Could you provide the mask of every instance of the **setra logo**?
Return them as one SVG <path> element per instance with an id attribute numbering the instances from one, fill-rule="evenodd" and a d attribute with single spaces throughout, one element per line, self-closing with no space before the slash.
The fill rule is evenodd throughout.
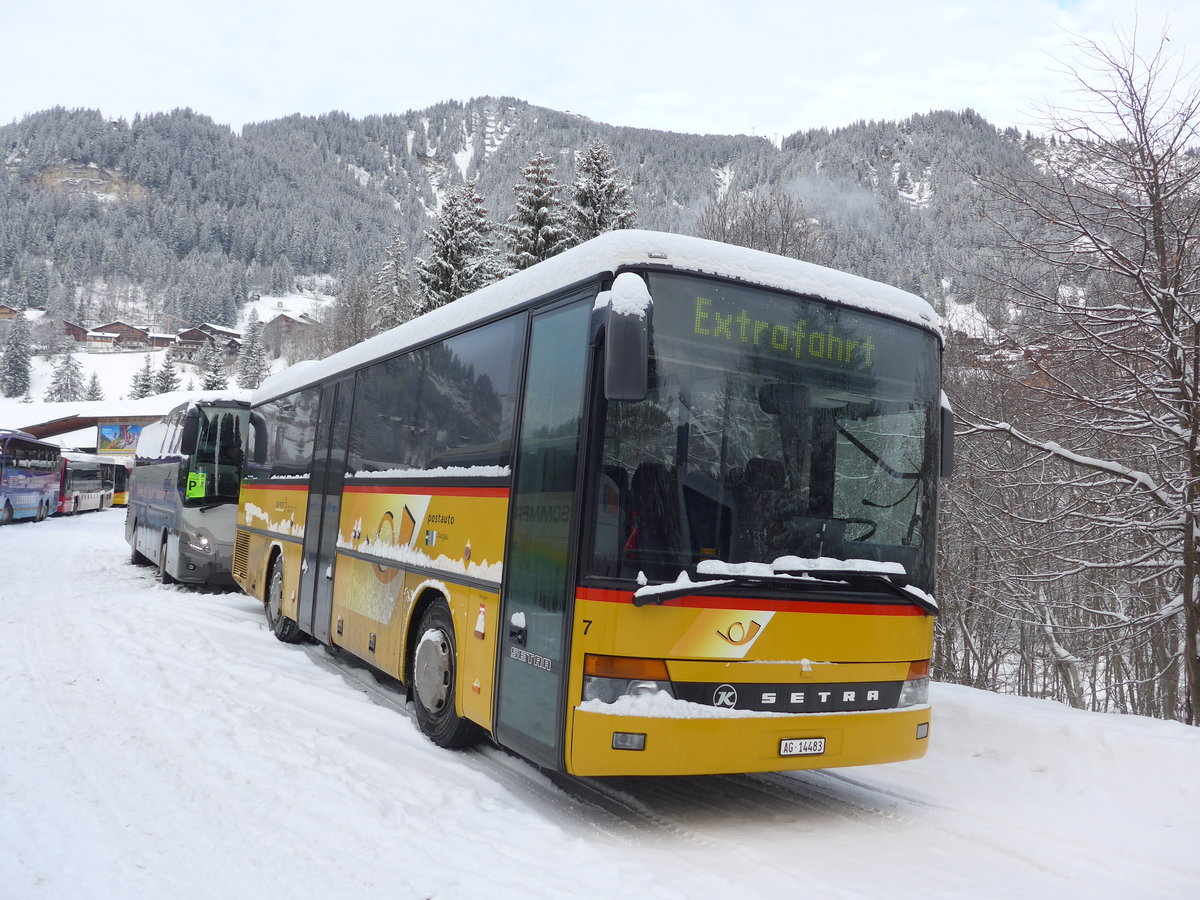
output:
<path id="1" fill-rule="evenodd" d="M 713 695 L 713 706 L 718 707 L 730 708 L 731 709 L 736 707 L 737 699 L 737 690 L 731 684 L 722 684 L 715 689 Z"/>
<path id="2" fill-rule="evenodd" d="M 750 645 L 758 635 L 762 626 L 757 622 L 751 619 L 749 627 L 745 626 L 741 621 L 734 622 L 728 626 L 725 632 L 717 628 L 717 634 L 725 641 L 731 645 L 735 646 Z"/>

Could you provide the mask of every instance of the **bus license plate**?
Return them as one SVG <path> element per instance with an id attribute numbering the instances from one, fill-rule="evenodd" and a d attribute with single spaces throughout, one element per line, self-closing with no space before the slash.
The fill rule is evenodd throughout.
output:
<path id="1" fill-rule="evenodd" d="M 822 755 L 825 751 L 825 738 L 797 739 L 782 739 L 780 743 L 780 756 Z"/>

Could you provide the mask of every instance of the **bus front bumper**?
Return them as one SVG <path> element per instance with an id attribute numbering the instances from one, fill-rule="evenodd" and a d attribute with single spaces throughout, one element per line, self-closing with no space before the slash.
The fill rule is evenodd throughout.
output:
<path id="1" fill-rule="evenodd" d="M 567 769 L 575 776 L 635 775 L 698 775 L 829 768 L 886 763 L 919 758 L 926 753 L 931 714 L 929 705 L 886 711 L 773 716 L 674 718 L 648 718 L 607 714 L 574 709 Z M 640 745 L 643 749 L 616 749 L 621 745 Z"/>
<path id="2" fill-rule="evenodd" d="M 213 554 L 207 554 L 192 552 L 181 542 L 179 556 L 179 573 L 174 577 L 183 582 L 205 583 L 224 586 L 236 586 L 231 571 L 233 545 L 218 544 Z"/>

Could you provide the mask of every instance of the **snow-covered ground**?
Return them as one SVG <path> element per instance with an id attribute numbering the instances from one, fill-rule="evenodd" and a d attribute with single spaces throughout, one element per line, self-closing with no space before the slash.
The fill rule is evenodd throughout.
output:
<path id="1" fill-rule="evenodd" d="M 617 779 L 562 786 L 494 747 L 459 754 L 436 748 L 419 733 L 397 696 L 385 693 L 364 671 L 313 648 L 281 645 L 266 629 L 258 605 L 243 595 L 158 586 L 149 570 L 129 565 L 121 509 L 0 528 L 0 898 L 476 898 L 840 898 L 913 897 L 1114 898 L 1195 897 L 1200 883 L 1200 730 L 1164 721 L 1076 712 L 1056 704 L 936 684 L 930 751 L 923 760 L 887 766 L 795 774 L 675 779 Z"/>

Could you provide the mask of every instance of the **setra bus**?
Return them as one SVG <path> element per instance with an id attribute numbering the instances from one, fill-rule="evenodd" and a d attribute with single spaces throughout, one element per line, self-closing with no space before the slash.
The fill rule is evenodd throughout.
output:
<path id="1" fill-rule="evenodd" d="M 133 565 L 157 565 L 159 581 L 166 584 L 178 582 L 232 585 L 231 566 L 234 527 L 242 473 L 243 448 L 249 415 L 248 391 L 215 391 L 196 393 L 162 419 L 145 427 L 138 438 L 134 466 L 129 474 L 125 532 Z"/>
<path id="2" fill-rule="evenodd" d="M 935 524 L 939 476 L 949 473 L 953 420 L 940 389 L 941 338 L 938 317 L 926 302 L 900 290 L 802 262 L 694 238 L 632 230 L 608 233 L 340 353 L 277 373 L 255 393 L 234 553 L 234 578 L 264 605 L 269 626 L 284 642 L 310 638 L 360 658 L 405 685 L 420 728 L 438 745 L 460 748 L 486 736 L 544 767 L 577 776 L 698 774 L 834 767 L 910 759 L 924 755 L 931 718 L 927 692 L 934 625 Z"/>
<path id="3" fill-rule="evenodd" d="M 63 450 L 61 454 L 60 491 L 55 508 L 59 515 L 70 515 L 86 511 L 103 510 L 113 505 L 116 476 L 116 466 L 113 459 L 79 451 Z"/>
<path id="4" fill-rule="evenodd" d="M 56 511 L 59 503 L 60 471 L 60 449 L 57 445 L 42 441 L 25 432 L 0 428 L 0 525 L 8 524 L 17 519 L 30 518 L 40 522 Z"/>
<path id="5" fill-rule="evenodd" d="M 118 456 L 116 457 L 104 457 L 114 463 L 114 488 L 113 505 L 124 507 L 128 505 L 128 480 L 134 464 L 134 458 L 130 456 Z"/>

